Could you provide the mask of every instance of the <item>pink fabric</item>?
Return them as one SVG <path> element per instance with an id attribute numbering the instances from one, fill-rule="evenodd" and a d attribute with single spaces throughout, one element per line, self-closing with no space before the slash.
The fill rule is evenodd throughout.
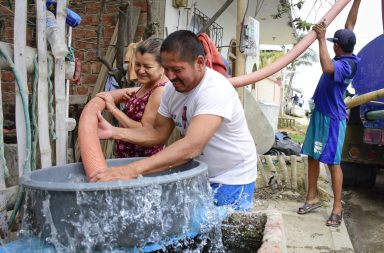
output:
<path id="1" fill-rule="evenodd" d="M 152 147 L 145 147 L 123 141 L 117 140 L 116 145 L 115 155 L 117 158 L 136 157 L 148 157 L 153 155 L 157 153 L 163 149 L 165 145 L 161 145 Z M 160 84 L 156 85 L 150 90 L 142 97 L 136 97 L 136 94 L 130 97 L 126 104 L 126 108 L 124 110 L 125 114 L 130 118 L 135 121 L 140 122 L 143 116 L 145 108 L 152 93 L 157 87 L 164 86 L 165 82 Z"/>
<path id="2" fill-rule="evenodd" d="M 211 68 L 220 73 L 226 77 L 227 77 L 227 70 L 224 62 L 222 58 L 215 45 L 210 38 L 206 33 L 199 33 L 198 38 L 202 45 L 203 45 L 206 59 L 206 65 Z"/>

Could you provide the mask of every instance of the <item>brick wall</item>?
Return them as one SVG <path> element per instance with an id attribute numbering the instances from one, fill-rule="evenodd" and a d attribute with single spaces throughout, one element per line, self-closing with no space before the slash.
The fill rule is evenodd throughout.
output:
<path id="1" fill-rule="evenodd" d="M 83 94 L 90 93 L 96 81 L 101 65 L 96 58 L 97 34 L 98 17 L 100 9 L 100 1 L 82 0 L 70 1 L 68 7 L 80 15 L 82 19 L 81 25 L 73 29 L 72 38 L 72 46 L 75 51 L 75 56 L 81 60 L 82 65 L 81 84 L 71 86 L 71 93 L 76 94 Z M 104 27 L 103 32 L 103 41 L 102 52 L 105 54 L 115 28 L 118 17 L 118 6 L 122 0 L 107 0 L 106 6 L 102 21 Z M 14 121 L 14 108 L 15 86 L 13 74 L 7 71 L 2 71 L 1 81 L 4 117 Z M 13 5 L 11 10 L 8 5 L 8 0 L 0 0 L 0 41 L 9 43 L 13 43 L 14 1 L 11 1 Z M 27 38 L 27 46 L 36 47 L 35 16 L 35 6 L 29 3 L 28 7 Z M 135 41 L 138 41 L 143 33 L 146 22 L 146 0 L 132 0 L 131 4 L 141 8 L 139 23 L 135 37 Z M 31 87 L 29 83 L 30 91 Z"/>

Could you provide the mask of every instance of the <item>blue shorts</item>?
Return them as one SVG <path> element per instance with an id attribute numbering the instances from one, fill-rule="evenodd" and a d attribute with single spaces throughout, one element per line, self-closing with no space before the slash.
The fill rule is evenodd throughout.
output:
<path id="1" fill-rule="evenodd" d="M 211 187 L 214 191 L 214 201 L 217 206 L 230 205 L 234 210 L 241 211 L 250 211 L 252 207 L 252 202 L 254 191 L 256 184 L 257 183 L 253 182 L 245 185 L 227 185 L 215 183 L 211 183 Z"/>
<path id="2" fill-rule="evenodd" d="M 333 119 L 325 115 L 316 109 L 314 109 L 310 121 L 306 134 L 301 153 L 309 156 L 316 160 L 326 164 L 340 164 L 343 145 L 346 129 L 346 120 L 341 120 Z"/>

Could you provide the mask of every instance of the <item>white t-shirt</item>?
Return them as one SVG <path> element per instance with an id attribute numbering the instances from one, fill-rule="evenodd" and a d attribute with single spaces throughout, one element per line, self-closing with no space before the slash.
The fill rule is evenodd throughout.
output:
<path id="1" fill-rule="evenodd" d="M 208 164 L 208 172 L 210 183 L 219 183 L 233 185 L 247 184 L 255 181 L 257 174 L 257 162 L 256 147 L 253 139 L 249 131 L 243 109 L 236 91 L 230 82 L 223 76 L 219 73 L 207 67 L 205 74 L 199 85 L 189 92 L 185 93 L 181 93 L 176 91 L 171 83 L 166 84 L 162 97 L 159 112 L 164 117 L 172 118 L 175 123 L 176 128 L 180 131 L 182 135 L 185 135 L 188 127 L 194 116 L 208 114 L 224 117 L 222 123 L 205 147 L 198 159 Z"/>

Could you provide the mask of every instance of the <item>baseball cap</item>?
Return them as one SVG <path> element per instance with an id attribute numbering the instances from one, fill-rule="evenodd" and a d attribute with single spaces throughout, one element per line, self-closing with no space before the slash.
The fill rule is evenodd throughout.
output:
<path id="1" fill-rule="evenodd" d="M 354 47 L 356 43 L 356 37 L 352 30 L 346 29 L 341 29 L 336 31 L 333 38 L 327 38 L 327 40 L 334 43 L 338 43 L 344 51 L 348 53 L 353 52 Z"/>

